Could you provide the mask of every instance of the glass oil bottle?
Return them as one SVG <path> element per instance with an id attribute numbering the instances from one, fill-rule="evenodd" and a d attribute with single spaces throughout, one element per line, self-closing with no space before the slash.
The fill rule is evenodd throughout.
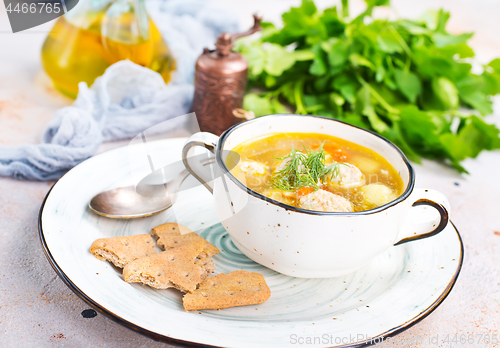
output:
<path id="1" fill-rule="evenodd" d="M 42 65 L 58 90 L 70 97 L 76 97 L 78 90 L 78 83 L 83 81 L 90 85 L 112 64 L 120 60 L 129 59 L 135 63 L 149 68 L 161 74 L 166 83 L 170 80 L 172 71 L 175 67 L 175 63 L 169 50 L 159 31 L 147 14 L 144 0 L 81 0 L 75 8 L 57 20 L 42 47 Z"/>

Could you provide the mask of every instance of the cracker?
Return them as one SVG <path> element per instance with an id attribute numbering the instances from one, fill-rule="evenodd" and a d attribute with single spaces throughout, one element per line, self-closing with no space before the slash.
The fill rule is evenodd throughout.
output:
<path id="1" fill-rule="evenodd" d="M 213 261 L 205 258 L 197 259 L 203 248 L 203 241 L 199 240 L 188 244 L 167 250 L 146 258 L 139 259 L 126 265 L 123 271 L 124 280 L 129 283 L 138 282 L 145 284 L 157 289 L 166 289 L 172 287 L 184 292 L 190 292 L 194 291 L 199 283 L 214 271 L 215 267 Z"/>
<path id="2" fill-rule="evenodd" d="M 163 250 L 167 250 L 171 248 L 177 247 L 191 243 L 198 240 L 202 240 L 204 243 L 203 250 L 199 256 L 200 258 L 212 256 L 219 253 L 219 249 L 214 246 L 188 228 L 180 224 L 174 223 L 166 223 L 151 229 L 151 233 L 157 241 L 157 245 Z"/>
<path id="3" fill-rule="evenodd" d="M 107 260 L 113 263 L 116 267 L 123 268 L 126 264 L 135 260 L 157 254 L 157 253 L 154 249 L 154 242 L 149 234 L 145 234 L 141 235 L 127 236 L 97 239 L 92 243 L 90 251 L 95 257 L 101 260 Z"/>
<path id="4" fill-rule="evenodd" d="M 183 298 L 183 303 L 185 310 L 215 309 L 219 309 L 237 306 L 257 304 L 264 302 L 269 298 L 271 294 L 270 290 L 265 281 L 264 277 L 259 273 L 243 271 L 235 271 L 228 274 L 221 274 L 208 278 L 201 282 L 198 289 L 192 293 L 186 294 Z"/>

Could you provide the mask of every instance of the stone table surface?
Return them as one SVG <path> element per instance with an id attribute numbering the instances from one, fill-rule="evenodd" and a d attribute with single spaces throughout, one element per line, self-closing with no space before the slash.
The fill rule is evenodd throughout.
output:
<path id="1" fill-rule="evenodd" d="M 21 181 L 0 177 L 0 347 L 167 347 L 164 343 L 157 342 L 125 328 L 100 314 L 92 318 L 84 318 L 89 306 L 70 290 L 55 273 L 45 257 L 38 237 L 37 220 L 40 204 L 53 183 Z M 426 319 L 396 337 L 402 340 L 392 344 L 382 343 L 380 347 L 398 346 L 403 347 L 457 347 L 461 344 L 442 342 L 446 334 L 498 334 L 500 322 L 500 186 L 500 151 L 481 154 L 477 159 L 466 161 L 465 165 L 471 175 L 461 175 L 438 163 L 426 161 L 421 165 L 415 165 L 417 176 L 417 186 L 437 189 L 448 197 L 452 205 L 451 217 L 461 233 L 465 247 L 465 256 L 462 271 L 453 290 L 444 302 Z M 42 71 L 40 61 L 40 47 L 52 24 L 46 24 L 15 35 L 11 34 L 4 5 L 0 5 L 0 145 L 13 146 L 28 143 L 38 143 L 43 129 L 57 109 L 72 102 L 55 91 Z M 416 17 L 427 9 L 443 7 L 451 11 L 452 15 L 448 28 L 455 33 L 475 31 L 475 35 L 471 42 L 479 61 L 484 62 L 500 54 L 500 22 L 498 18 L 500 2 L 495 0 L 393 0 L 394 12 L 402 16 Z M 270 20 L 278 20 L 281 12 L 298 1 L 279 0 L 271 1 L 258 0 L 242 1 L 215 0 L 235 11 L 245 26 L 251 24 L 250 14 L 260 9 Z M 420 337 L 438 337 L 437 344 L 429 343 L 412 344 L 404 343 Z M 100 151 L 123 145 L 127 142 L 102 144 Z M 362 8 L 362 0 L 350 1 L 355 12 Z M 497 113 L 489 119 L 500 125 L 500 108 L 496 107 Z M 318 0 L 319 8 L 335 2 Z M 469 347 L 483 346 L 464 344 Z"/>

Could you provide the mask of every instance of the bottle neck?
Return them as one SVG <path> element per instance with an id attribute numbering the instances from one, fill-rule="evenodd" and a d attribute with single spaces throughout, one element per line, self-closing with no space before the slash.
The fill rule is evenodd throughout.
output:
<path id="1" fill-rule="evenodd" d="M 84 29 L 89 29 L 92 27 L 100 26 L 100 23 L 104 14 L 114 1 L 115 0 L 80 0 L 71 11 L 67 12 L 64 17 L 68 22 L 79 28 Z"/>

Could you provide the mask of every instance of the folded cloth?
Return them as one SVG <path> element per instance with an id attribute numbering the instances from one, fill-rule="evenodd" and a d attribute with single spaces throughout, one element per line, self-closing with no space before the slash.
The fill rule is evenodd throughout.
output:
<path id="1" fill-rule="evenodd" d="M 0 146 L 0 175 L 22 179 L 43 180 L 55 180 L 74 166 L 93 155 L 102 142 L 130 138 L 159 123 L 171 119 L 189 112 L 194 92 L 193 88 L 194 68 L 196 59 L 204 47 L 211 46 L 222 31 L 233 32 L 239 30 L 235 17 L 203 0 L 170 0 L 165 2 L 148 2 L 148 10 L 168 44 L 176 60 L 177 68 L 170 83 L 166 85 L 159 74 L 129 61 L 122 61 L 110 66 L 102 76 L 98 78 L 90 88 L 83 82 L 79 84 L 79 94 L 74 103 L 57 111 L 44 132 L 42 144 L 13 147 Z M 179 127 L 175 121 L 171 123 L 173 128 Z"/>

